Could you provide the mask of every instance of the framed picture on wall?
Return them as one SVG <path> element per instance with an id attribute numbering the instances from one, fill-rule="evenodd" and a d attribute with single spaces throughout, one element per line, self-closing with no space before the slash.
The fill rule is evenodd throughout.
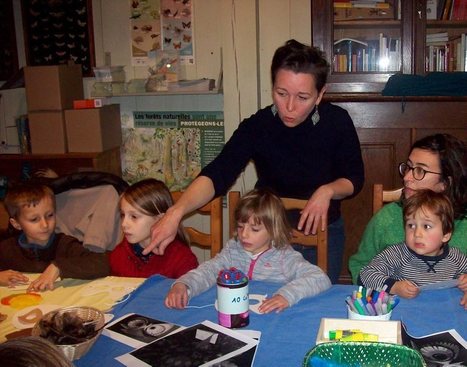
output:
<path id="1" fill-rule="evenodd" d="M 92 68 L 95 64 L 92 12 L 92 0 L 22 0 L 22 12 L 27 64 L 31 66 L 65 64 L 71 61 L 82 66 L 84 76 L 93 76 Z"/>

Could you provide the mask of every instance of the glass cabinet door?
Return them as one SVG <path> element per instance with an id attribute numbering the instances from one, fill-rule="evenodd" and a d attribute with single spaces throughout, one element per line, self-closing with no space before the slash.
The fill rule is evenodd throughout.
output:
<path id="1" fill-rule="evenodd" d="M 440 1 L 433 1 L 427 0 L 426 21 L 422 32 L 425 37 L 425 45 L 418 69 L 427 72 L 444 72 L 467 71 L 466 54 L 467 12 L 467 1 L 463 0 Z"/>
<path id="2" fill-rule="evenodd" d="M 384 1 L 386 2 L 364 3 L 361 8 L 348 2 L 333 2 L 333 35 L 332 68 L 334 73 L 391 72 L 399 72 L 401 68 L 402 45 L 400 16 L 398 16 L 398 9 L 394 5 L 394 1 Z"/>
<path id="3" fill-rule="evenodd" d="M 324 50 L 331 65 L 331 72 L 328 89 L 329 92 L 379 92 L 392 74 L 401 72 L 412 73 L 414 69 L 412 43 L 414 30 L 410 25 L 414 11 L 414 2 L 410 0 L 405 0 L 401 2 L 397 0 L 365 1 L 351 1 L 312 0 L 312 13 L 313 45 Z"/>

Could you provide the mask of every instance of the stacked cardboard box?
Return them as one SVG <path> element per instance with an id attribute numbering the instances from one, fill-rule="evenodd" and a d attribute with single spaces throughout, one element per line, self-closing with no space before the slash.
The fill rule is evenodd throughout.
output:
<path id="1" fill-rule="evenodd" d="M 34 154 L 59 154 L 68 152 L 67 145 L 64 114 L 64 110 L 72 108 L 74 99 L 83 99 L 84 94 L 82 76 L 82 70 L 80 65 L 53 65 L 51 66 L 26 66 L 24 70 L 25 76 L 26 97 L 28 108 L 28 113 L 31 142 L 31 152 Z"/>
<path id="2" fill-rule="evenodd" d="M 120 111 L 119 105 L 100 105 L 93 108 L 85 108 L 79 102 L 85 101 L 84 96 L 81 65 L 58 65 L 56 66 L 47 66 L 25 67 L 25 74 L 26 94 L 31 142 L 31 150 L 33 154 L 92 153 L 101 152 L 121 146 L 121 134 Z M 80 109 L 72 109 L 77 106 Z"/>
<path id="3" fill-rule="evenodd" d="M 65 110 L 66 133 L 69 152 L 100 152 L 114 148 L 120 147 L 122 138 L 120 116 L 120 106 L 117 104 L 110 104 L 98 108 L 78 109 Z"/>

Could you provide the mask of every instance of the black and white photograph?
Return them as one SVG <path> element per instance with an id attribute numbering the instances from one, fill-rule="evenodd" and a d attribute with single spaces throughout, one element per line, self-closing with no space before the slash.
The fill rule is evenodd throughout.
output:
<path id="1" fill-rule="evenodd" d="M 255 347 L 258 343 L 258 341 L 243 334 L 223 327 L 209 321 L 204 321 L 203 323 L 192 326 L 175 333 L 162 338 L 136 350 L 116 358 L 120 362 L 127 366 L 175 366 L 183 366 L 185 367 L 222 365 L 221 362 L 229 359 Z"/>
<path id="2" fill-rule="evenodd" d="M 414 337 L 408 333 L 405 324 L 402 324 L 402 339 L 404 344 L 419 351 L 422 355 L 426 363 L 427 367 L 453 366 L 460 367 L 467 367 L 467 343 L 457 331 L 453 329 L 419 337 Z"/>
<path id="3" fill-rule="evenodd" d="M 226 360 L 213 364 L 212 367 L 254 367 L 254 361 L 256 354 L 257 348 L 259 344 L 242 353 L 232 357 Z M 254 330 L 236 330 L 246 336 L 248 336 L 258 341 L 259 343 L 260 338 L 262 332 Z"/>
<path id="4" fill-rule="evenodd" d="M 123 316 L 105 327 L 103 334 L 123 343 L 135 348 L 139 348 L 172 333 L 181 328 L 181 326 L 171 323 L 132 313 Z"/>

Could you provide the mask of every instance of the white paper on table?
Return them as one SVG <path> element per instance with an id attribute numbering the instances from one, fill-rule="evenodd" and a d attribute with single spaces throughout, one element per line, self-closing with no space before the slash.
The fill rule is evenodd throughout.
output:
<path id="1" fill-rule="evenodd" d="M 459 286 L 458 285 L 458 279 L 451 279 L 449 280 L 443 281 L 424 285 L 419 287 L 420 291 L 432 290 L 436 290 L 450 288 Z"/>

